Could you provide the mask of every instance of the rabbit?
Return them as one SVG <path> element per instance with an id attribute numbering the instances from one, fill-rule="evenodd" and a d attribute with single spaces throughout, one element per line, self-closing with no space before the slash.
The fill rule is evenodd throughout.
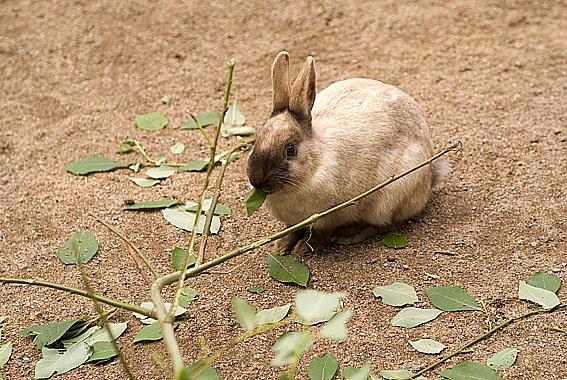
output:
<path id="1" fill-rule="evenodd" d="M 433 156 L 433 147 L 428 126 L 422 110 L 412 98 L 397 88 L 372 79 L 355 78 L 335 82 L 316 95 L 316 76 L 313 58 L 309 55 L 291 88 L 289 80 L 289 54 L 282 50 L 272 64 L 273 102 L 271 116 L 259 130 L 247 163 L 247 175 L 252 186 L 267 193 L 264 205 L 272 216 L 289 226 L 350 199 L 386 180 L 393 175 L 401 173 Z M 277 254 L 304 254 L 333 242 L 341 244 L 357 244 L 382 231 L 387 226 L 400 223 L 420 213 L 425 207 L 434 186 L 451 170 L 447 161 L 438 160 L 366 197 L 355 204 L 319 220 L 306 229 L 292 233 L 276 241 L 275 248 Z"/>

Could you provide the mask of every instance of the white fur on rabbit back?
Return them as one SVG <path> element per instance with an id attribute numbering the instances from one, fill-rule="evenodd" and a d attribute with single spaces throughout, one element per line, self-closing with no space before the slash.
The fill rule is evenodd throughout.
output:
<path id="1" fill-rule="evenodd" d="M 315 213 L 324 211 L 357 195 L 379 184 L 394 175 L 399 174 L 422 162 L 432 155 L 433 150 L 428 127 L 421 109 L 413 99 L 397 88 L 374 80 L 357 78 L 337 82 L 317 94 L 312 111 L 312 129 L 313 137 L 298 148 L 307 149 L 315 162 L 297 163 L 307 167 L 312 175 L 296 188 L 288 188 L 269 195 L 266 200 L 266 206 L 273 216 L 287 224 L 295 224 Z M 382 226 L 403 221 L 421 212 L 430 197 L 434 167 L 427 166 L 391 184 L 351 206 L 318 221 L 312 228 L 332 230 L 343 225 L 362 223 Z"/>

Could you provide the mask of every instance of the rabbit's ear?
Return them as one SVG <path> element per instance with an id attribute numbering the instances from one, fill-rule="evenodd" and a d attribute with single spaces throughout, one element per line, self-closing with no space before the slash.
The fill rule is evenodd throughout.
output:
<path id="1" fill-rule="evenodd" d="M 314 103 L 316 92 L 316 75 L 315 73 L 313 57 L 309 56 L 303 66 L 299 74 L 294 83 L 289 104 L 289 110 L 300 118 L 306 120 L 310 120 L 311 116 L 311 111 Z"/>
<path id="2" fill-rule="evenodd" d="M 289 54 L 285 51 L 281 51 L 276 57 L 273 63 L 272 68 L 273 101 L 273 106 L 272 115 L 283 111 L 288 108 L 290 96 L 289 71 Z"/>

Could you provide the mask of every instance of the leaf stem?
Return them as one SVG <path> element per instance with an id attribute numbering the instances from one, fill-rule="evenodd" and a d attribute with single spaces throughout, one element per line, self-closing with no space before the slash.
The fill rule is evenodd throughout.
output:
<path id="1" fill-rule="evenodd" d="M 432 370 L 455 356 L 459 355 L 469 348 L 493 335 L 493 334 L 514 323 L 523 319 L 536 315 L 548 313 L 567 307 L 567 304 L 561 304 L 552 309 L 537 309 L 515 317 L 512 317 L 500 324 L 496 326 L 484 334 L 468 341 L 458 349 L 452 352 L 421 370 L 408 379 L 414 379 Z"/>
<path id="2" fill-rule="evenodd" d="M 141 314 L 150 318 L 156 319 L 156 314 L 136 305 L 131 304 L 93 293 L 90 293 L 82 289 L 76 288 L 69 286 L 40 280 L 17 278 L 10 278 L 0 277 L 0 284 L 4 283 L 7 284 L 17 284 L 30 285 L 50 288 L 85 297 L 122 309 Z"/>
<path id="3" fill-rule="evenodd" d="M 210 149 L 211 148 L 213 147 L 213 144 L 208 135 L 197 118 L 191 113 L 190 112 L 188 113 L 205 139 Z"/>

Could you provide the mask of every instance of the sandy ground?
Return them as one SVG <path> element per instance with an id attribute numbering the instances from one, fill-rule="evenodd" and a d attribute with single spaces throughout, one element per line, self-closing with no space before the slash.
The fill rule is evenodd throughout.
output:
<path id="1" fill-rule="evenodd" d="M 428 306 L 423 289 L 436 284 L 457 284 L 485 303 L 498 322 L 532 307 L 517 300 L 517 284 L 537 270 L 554 271 L 567 282 L 567 158 L 567 4 L 563 1 L 354 1 L 342 2 L 212 1 L 74 1 L 0 1 L 0 222 L 0 275 L 38 278 L 79 286 L 81 282 L 76 268 L 60 265 L 55 252 L 74 230 L 88 229 L 100 239 L 101 252 L 86 268 L 97 292 L 138 304 L 148 299 L 146 286 L 130 263 L 124 245 L 86 214 L 92 212 L 121 228 L 150 258 L 163 273 L 169 270 L 169 250 L 175 245 L 185 245 L 188 235 L 165 223 L 159 213 L 124 213 L 124 199 L 140 201 L 168 197 L 195 199 L 203 174 L 182 173 L 149 190 L 132 185 L 127 170 L 76 178 L 64 171 L 67 162 L 96 153 L 112 157 L 122 138 L 137 138 L 155 153 L 166 152 L 175 141 L 184 141 L 188 147 L 184 159 L 205 157 L 206 152 L 198 134 L 177 130 L 188 112 L 218 109 L 223 89 L 226 59 L 234 56 L 238 62 L 234 85 L 250 126 L 259 126 L 268 115 L 271 102 L 269 68 L 274 55 L 283 48 L 291 51 L 293 75 L 306 55 L 315 55 L 320 89 L 335 81 L 351 77 L 370 77 L 394 84 L 415 98 L 426 112 L 437 149 L 460 139 L 464 145 L 463 153 L 450 156 L 455 172 L 438 188 L 423 216 L 394 230 L 407 235 L 412 243 L 388 262 L 389 251 L 376 239 L 355 247 L 334 247 L 303 259 L 313 271 L 310 289 L 348 291 L 346 306 L 356 311 L 349 324 L 351 339 L 346 343 L 318 343 L 300 363 L 304 379 L 307 360 L 316 354 L 333 353 L 343 366 L 360 366 L 367 361 L 377 369 L 418 369 L 435 359 L 412 350 L 407 341 L 427 336 L 443 342 L 451 349 L 486 330 L 485 316 L 480 312 L 443 314 L 437 321 L 408 331 L 388 325 L 396 310 L 375 299 L 370 290 L 398 279 L 417 287 L 422 306 Z M 214 349 L 240 332 L 228 305 L 233 296 L 245 297 L 258 308 L 290 303 L 298 288 L 277 283 L 267 275 L 265 255 L 270 249 L 262 249 L 250 259 L 239 258 L 221 267 L 225 270 L 246 262 L 230 274 L 204 275 L 190 284 L 201 293 L 177 333 L 185 359 L 190 362 L 198 356 L 197 336 L 202 334 Z M 481 362 L 500 349 L 514 345 L 520 350 L 516 365 L 502 374 L 507 379 L 567 379 L 567 340 L 564 334 L 543 329 L 545 324 L 567 328 L 566 310 L 520 322 L 475 347 L 474 352 L 450 361 L 446 368 L 465 358 Z M 10 316 L 2 335 L 15 343 L 14 355 L 5 368 L 7 379 L 31 379 L 39 353 L 29 340 L 16 336 L 21 327 L 93 313 L 90 301 L 46 289 L 1 285 L 0 315 Z M 244 158 L 235 163 L 226 179 L 222 201 L 233 208 L 233 216 L 224 222 L 222 233 L 210 241 L 210 257 L 282 228 L 264 211 L 247 220 L 242 202 L 248 189 Z M 234 348 L 214 366 L 227 379 L 272 379 L 278 372 L 269 366 L 275 333 Z M 162 344 L 134 345 L 130 343 L 140 324 L 124 311 L 114 318 L 131 324 L 120 344 L 138 379 L 163 378 L 149 354 L 167 355 Z M 86 365 L 59 378 L 64 379 L 124 379 L 119 363 L 100 366 Z M 170 118 L 170 127 L 153 135 L 133 128 L 134 114 L 160 110 Z M 257 285 L 268 289 L 261 296 L 247 293 L 246 288 Z M 171 106 L 161 105 L 160 98 L 166 94 L 174 97 Z M 562 300 L 567 299 L 566 285 L 558 293 Z M 435 251 L 454 251 L 453 257 Z M 426 272 L 440 276 L 435 281 Z"/>

